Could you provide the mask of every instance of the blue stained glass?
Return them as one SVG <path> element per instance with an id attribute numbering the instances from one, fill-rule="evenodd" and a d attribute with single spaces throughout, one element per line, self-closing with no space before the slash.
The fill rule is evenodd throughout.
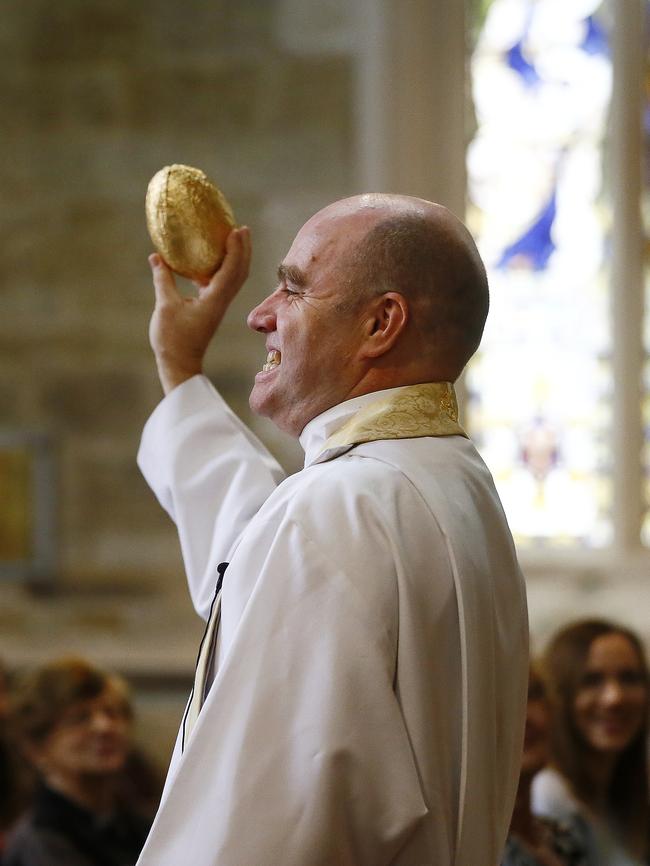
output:
<path id="1" fill-rule="evenodd" d="M 537 271 L 543 270 L 547 265 L 550 257 L 556 248 L 551 235 L 553 224 L 556 214 L 556 193 L 554 188 L 552 195 L 539 216 L 528 230 L 517 240 L 506 248 L 497 265 L 498 269 L 506 269 L 512 262 L 519 263 L 522 259 L 530 267 Z"/>
<path id="2" fill-rule="evenodd" d="M 585 21 L 586 27 L 586 31 L 584 39 L 580 47 L 589 55 L 602 54 L 609 57 L 609 47 L 606 32 L 592 14 Z"/>
<path id="3" fill-rule="evenodd" d="M 506 56 L 509 67 L 519 74 L 525 83 L 529 86 L 533 87 L 539 83 L 540 77 L 534 65 L 525 57 L 523 49 L 523 40 L 519 40 L 506 54 Z"/>
<path id="4" fill-rule="evenodd" d="M 644 429 L 643 466 L 644 472 L 645 511 L 642 527 L 642 542 L 646 547 L 650 547 L 650 265 L 646 258 L 645 277 L 645 310 L 644 333 L 645 362 L 643 371 L 644 389 L 644 397 L 642 405 L 642 414 Z M 646 249 L 650 249 L 650 2 L 645 2 L 644 48 L 645 52 L 645 100 L 642 117 L 644 136 L 644 174 L 643 178 L 644 184 L 642 203 L 643 220 Z"/>
<path id="5" fill-rule="evenodd" d="M 468 148 L 468 219 L 489 272 L 492 306 L 481 348 L 467 370 L 466 423 L 493 474 L 518 545 L 607 547 L 612 537 L 612 491 L 610 457 L 612 371 L 608 275 L 608 233 L 612 210 L 603 192 L 603 146 L 611 92 L 612 64 L 602 17 L 607 0 L 491 0 L 472 60 L 472 80 L 477 131 Z"/>

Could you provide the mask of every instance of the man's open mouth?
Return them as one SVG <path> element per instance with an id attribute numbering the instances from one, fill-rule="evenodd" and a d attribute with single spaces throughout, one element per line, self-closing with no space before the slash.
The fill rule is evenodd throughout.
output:
<path id="1" fill-rule="evenodd" d="M 281 353 L 277 350 L 273 349 L 268 352 L 266 363 L 262 367 L 263 372 L 269 372 L 279 366 L 281 362 Z"/>

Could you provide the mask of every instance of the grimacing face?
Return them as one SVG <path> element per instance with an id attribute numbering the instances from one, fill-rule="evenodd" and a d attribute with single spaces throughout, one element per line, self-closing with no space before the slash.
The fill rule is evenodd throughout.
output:
<path id="1" fill-rule="evenodd" d="M 109 684 L 97 697 L 75 701 L 65 710 L 55 726 L 42 741 L 31 747 L 31 752 L 39 769 L 47 779 L 56 783 L 57 779 L 67 780 L 111 774 L 122 769 L 127 757 L 131 724 L 130 715 L 123 696 L 114 685 Z"/>
<path id="2" fill-rule="evenodd" d="M 628 747 L 642 728 L 646 714 L 648 695 L 643 666 L 635 647 L 625 635 L 613 632 L 595 639 L 590 646 L 584 673 L 574 700 L 574 722 L 585 743 L 595 751 L 612 754 L 621 753 Z"/>
<path id="3" fill-rule="evenodd" d="M 293 435 L 299 435 L 306 424 L 318 414 L 350 397 L 356 384 L 358 353 L 364 334 L 363 309 L 343 310 L 339 306 L 345 299 L 345 290 L 338 265 L 352 244 L 362 237 L 375 214 L 341 212 L 336 207 L 330 207 L 311 218 L 299 232 L 278 271 L 279 284 L 276 289 L 249 314 L 248 325 L 266 336 L 267 361 L 256 375 L 250 398 L 251 407 L 256 413 L 271 418 L 277 426 Z"/>

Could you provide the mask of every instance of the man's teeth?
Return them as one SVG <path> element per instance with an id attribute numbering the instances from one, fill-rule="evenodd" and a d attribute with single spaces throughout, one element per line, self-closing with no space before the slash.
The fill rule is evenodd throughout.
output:
<path id="1" fill-rule="evenodd" d="M 268 372 L 272 370 L 276 367 L 280 365 L 281 361 L 281 355 L 279 351 L 275 350 L 272 350 L 268 352 L 266 363 L 263 366 L 263 372 Z"/>

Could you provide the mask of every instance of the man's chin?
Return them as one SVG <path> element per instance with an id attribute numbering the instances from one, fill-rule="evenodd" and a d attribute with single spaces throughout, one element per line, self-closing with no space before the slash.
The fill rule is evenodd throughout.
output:
<path id="1" fill-rule="evenodd" d="M 273 398 L 273 395 L 256 384 L 251 391 L 249 398 L 249 406 L 253 413 L 261 417 L 268 418 L 278 429 L 294 438 L 298 438 L 304 424 L 299 426 L 296 418 L 292 417 L 291 412 L 287 411 L 286 404 L 283 410 L 282 403 Z"/>
<path id="2" fill-rule="evenodd" d="M 249 396 L 249 400 L 248 400 L 250 409 L 257 415 L 263 415 L 262 411 L 263 401 L 256 385 L 254 384 Z"/>
<path id="3" fill-rule="evenodd" d="M 261 417 L 267 417 L 273 420 L 274 410 L 274 402 L 267 388 L 262 387 L 256 383 L 253 387 L 249 396 L 249 406 L 253 413 Z"/>

